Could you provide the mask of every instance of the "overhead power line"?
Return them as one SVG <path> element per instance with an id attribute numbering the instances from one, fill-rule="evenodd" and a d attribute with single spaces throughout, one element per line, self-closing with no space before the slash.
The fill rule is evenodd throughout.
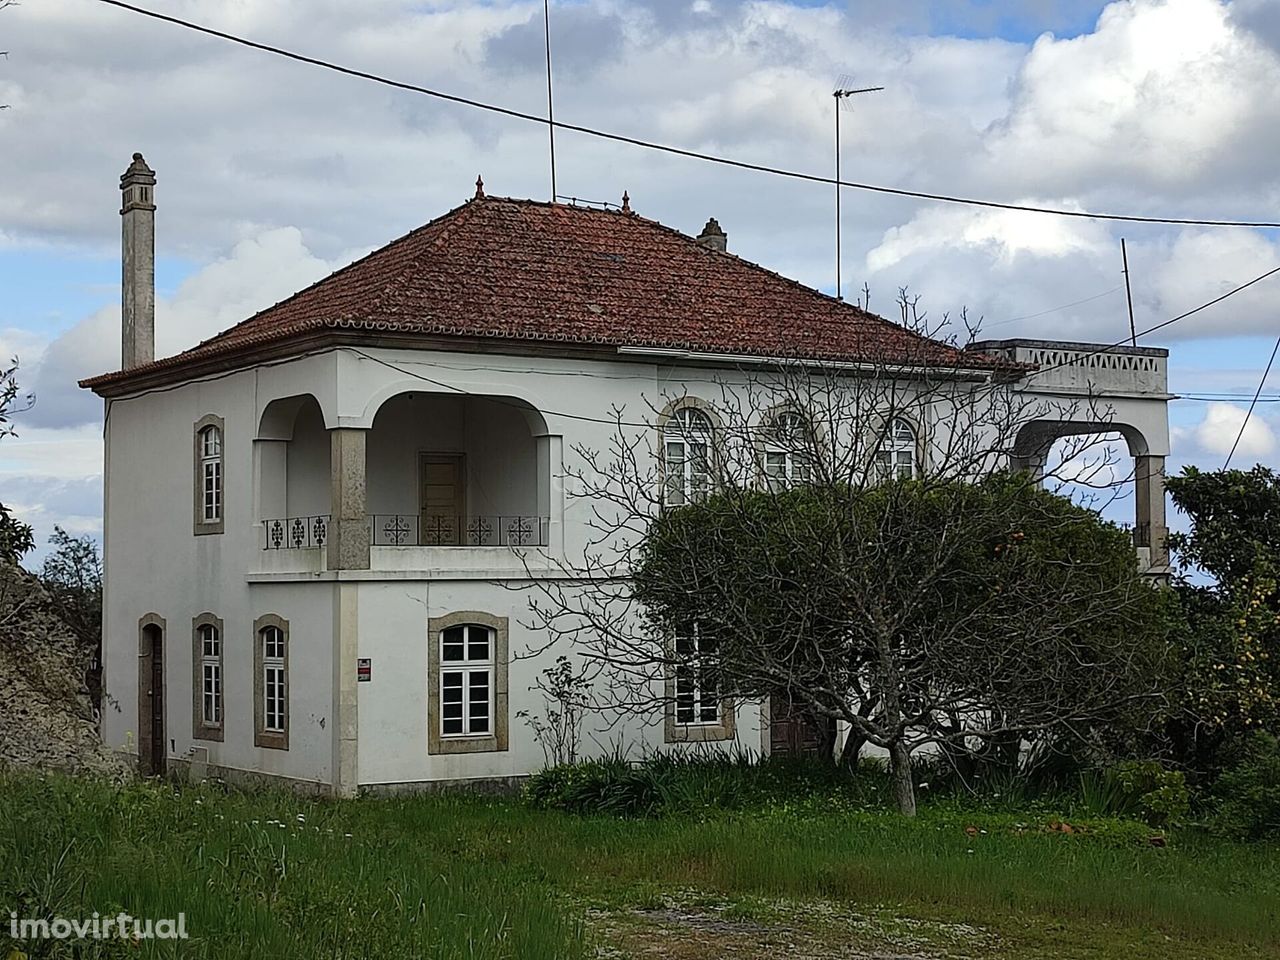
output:
<path id="1" fill-rule="evenodd" d="M 1223 465 L 1223 470 L 1227 469 L 1242 438 L 1262 391 L 1277 354 L 1280 349 L 1280 336 L 1278 336 L 1257 388 L 1235 439 Z"/>
<path id="2" fill-rule="evenodd" d="M 1276 266 L 1262 274 L 1210 300 L 1174 317 L 1137 332 L 1131 337 L 1124 338 L 1114 343 L 1105 345 L 1069 358 L 1059 363 L 1040 368 L 1032 373 L 1031 377 L 1082 362 L 1090 357 L 1099 355 L 1124 346 L 1132 340 L 1135 344 L 1137 339 L 1181 321 L 1231 297 L 1280 272 L 1280 266 Z"/>
<path id="3" fill-rule="evenodd" d="M 382 85 L 509 117 L 633 146 L 735 168 L 798 180 L 920 200 L 1022 212 L 1039 213 L 1080 219 L 1174 225 L 1263 228 L 1280 229 L 1280 221 L 1257 221 L 1184 218 L 1104 213 L 1020 204 L 957 196 L 851 181 L 756 163 L 683 148 L 577 124 L 573 124 L 454 94 L 392 79 L 253 40 L 119 0 L 95 0 L 100 3 L 266 53 Z"/>

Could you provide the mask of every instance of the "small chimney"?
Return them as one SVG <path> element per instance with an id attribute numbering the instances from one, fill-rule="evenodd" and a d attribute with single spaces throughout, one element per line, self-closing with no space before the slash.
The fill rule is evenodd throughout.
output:
<path id="1" fill-rule="evenodd" d="M 147 165 L 141 153 L 134 153 L 131 164 L 121 177 L 122 204 L 120 213 L 122 218 L 122 367 L 130 369 L 153 361 L 155 357 L 154 340 L 154 220 L 155 210 L 154 197 L 155 173 Z"/>
<path id="2" fill-rule="evenodd" d="M 708 220 L 701 233 L 696 239 L 698 243 L 710 249 L 720 252 L 727 252 L 727 236 L 713 216 Z"/>

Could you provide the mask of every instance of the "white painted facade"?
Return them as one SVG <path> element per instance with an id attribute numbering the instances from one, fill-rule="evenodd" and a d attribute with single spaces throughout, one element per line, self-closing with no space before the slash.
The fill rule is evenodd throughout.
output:
<path id="1" fill-rule="evenodd" d="M 518 711 L 544 712 L 542 694 L 531 690 L 541 669 L 564 649 L 510 662 L 507 750 L 434 755 L 429 752 L 428 620 L 470 610 L 509 619 L 509 655 L 543 644 L 527 630 L 527 594 L 511 589 L 532 575 L 553 576 L 553 560 L 582 555 L 589 503 L 574 499 L 563 480 L 577 444 L 603 448 L 615 431 L 604 414 L 614 405 L 645 412 L 670 397 L 705 394 L 740 371 L 626 355 L 612 361 L 402 349 L 337 347 L 316 355 L 108 402 L 106 486 L 105 737 L 111 745 L 132 753 L 139 739 L 139 620 L 152 613 L 165 620 L 165 751 L 172 761 L 188 760 L 228 775 L 250 771 L 339 791 L 524 776 L 543 766 L 543 753 Z M 334 473 L 332 434 L 342 430 L 365 431 L 367 512 L 372 515 L 415 515 L 419 510 L 417 457 L 423 453 L 464 453 L 467 458 L 467 516 L 538 516 L 543 547 L 413 545 L 373 545 L 366 569 L 334 569 L 325 547 L 268 549 L 268 519 L 330 515 Z M 253 624 L 268 613 L 289 622 L 289 749 L 254 746 Z M 1107 392 L 1119 428 L 1140 456 L 1162 457 L 1169 451 L 1162 356 L 1143 354 L 1142 382 L 1121 370 Z M 193 730 L 192 620 L 208 612 L 224 621 L 224 724 L 221 742 L 197 738 Z M 224 533 L 196 536 L 192 527 L 192 426 L 211 413 L 224 420 Z M 586 754 L 623 747 L 632 754 L 687 747 L 664 743 L 662 715 L 616 723 L 589 716 L 582 737 Z M 738 704 L 733 738 L 718 745 L 767 750 L 759 703 Z M 1062 382 L 1035 388 L 1069 399 L 1073 384 Z M 356 659 L 371 660 L 371 680 L 355 680 Z"/>
<path id="2" fill-rule="evenodd" d="M 563 653 L 530 629 L 526 586 L 534 579 L 562 576 L 589 547 L 594 504 L 571 486 L 582 448 L 606 449 L 615 434 L 612 409 L 647 422 L 673 397 L 716 402 L 723 389 L 745 389 L 758 359 L 633 347 L 476 344 L 439 338 L 394 347 L 346 336 L 271 355 L 229 357 L 195 375 L 156 374 L 153 353 L 154 173 L 137 154 L 121 181 L 125 293 L 122 356 L 143 375 L 92 384 L 105 396 L 104 613 L 104 739 L 148 769 L 188 764 L 193 775 L 260 776 L 337 794 L 522 777 L 544 766 L 544 753 L 521 714 L 543 715 L 548 705 L 534 687 L 542 670 Z M 1018 389 L 1061 410 L 1085 397 L 1104 401 L 1106 421 L 1047 417 L 1025 425 L 1012 454 L 1023 467 L 1041 467 L 1050 442 L 1069 433 L 1120 431 L 1135 461 L 1139 552 L 1157 574 L 1165 564 L 1163 466 L 1169 443 L 1165 351 L 1002 340 L 983 349 L 1044 370 L 1020 380 Z M 713 725 L 673 733 L 662 706 L 651 716 L 586 715 L 582 754 L 698 749 L 768 750 L 767 704 L 739 702 Z M 486 737 L 449 738 L 438 720 L 442 686 L 432 680 L 443 632 L 458 623 L 488 623 L 507 648 L 489 664 L 492 725 Z M 285 631 L 286 728 L 263 730 L 265 678 L 259 628 Z M 212 726 L 201 712 L 209 650 L 196 642 L 197 623 L 220 623 L 220 715 Z M 221 431 L 216 471 L 202 457 L 199 431 L 211 423 Z M 221 497 L 214 523 L 204 516 L 211 475 Z M 950 424 L 939 418 L 918 426 L 935 439 L 946 437 Z M 660 447 L 656 429 L 640 456 L 656 458 Z M 717 225 L 710 238 L 722 253 L 725 239 Z"/>

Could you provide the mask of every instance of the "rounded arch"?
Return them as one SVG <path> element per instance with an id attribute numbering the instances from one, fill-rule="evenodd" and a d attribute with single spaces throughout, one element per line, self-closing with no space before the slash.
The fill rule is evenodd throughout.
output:
<path id="1" fill-rule="evenodd" d="M 1119 421 L 1059 420 L 1033 420 L 1021 425 L 1012 450 L 1016 458 L 1036 458 L 1047 452 L 1054 442 L 1065 437 L 1095 434 L 1118 433 L 1125 441 L 1130 455 L 1134 457 L 1147 456 L 1150 452 L 1150 446 L 1146 437 L 1140 429 L 1131 424 Z"/>
<path id="2" fill-rule="evenodd" d="M 275 399 L 267 403 L 260 416 L 257 428 L 256 439 L 263 440 L 292 440 L 299 415 L 306 409 L 312 406 L 320 413 L 322 421 L 327 429 L 329 423 L 319 399 L 312 394 L 300 394 Z"/>
<path id="3" fill-rule="evenodd" d="M 676 417 L 681 410 L 694 410 L 706 417 L 711 430 L 718 433 L 723 427 L 723 422 L 713 404 L 699 397 L 690 395 L 684 395 L 670 400 L 660 411 L 656 419 L 656 425 L 660 432 Z"/>
<path id="4" fill-rule="evenodd" d="M 545 418 L 536 405 L 521 397 L 499 394 L 476 393 L 467 391 L 431 389 L 432 385 L 417 379 L 405 378 L 388 383 L 374 393 L 366 404 L 359 423 L 346 424 L 353 427 L 371 429 L 378 414 L 388 402 L 402 395 L 413 395 L 470 398 L 491 401 L 511 406 L 523 416 L 532 437 L 546 436 L 551 433 Z"/>

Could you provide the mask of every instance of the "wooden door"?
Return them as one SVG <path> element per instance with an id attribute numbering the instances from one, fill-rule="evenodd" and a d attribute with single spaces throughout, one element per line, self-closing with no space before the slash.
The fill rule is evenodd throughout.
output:
<path id="1" fill-rule="evenodd" d="M 465 462 L 463 454 L 422 454 L 420 462 L 420 543 L 426 545 L 459 545 L 465 524 Z"/>
<path id="2" fill-rule="evenodd" d="M 142 707 L 138 730 L 145 730 L 150 736 L 140 742 L 140 772 L 145 776 L 163 776 L 166 771 L 166 742 L 164 708 L 164 669 L 163 632 L 159 626 L 151 624 L 144 627 L 145 653 L 139 680 L 147 685 L 146 698 L 139 698 Z"/>
<path id="3" fill-rule="evenodd" d="M 818 756 L 830 744 L 834 742 L 834 719 L 815 717 L 793 704 L 780 694 L 770 697 L 770 748 L 772 754 L 787 754 L 797 756 Z M 828 736 L 823 737 L 824 729 Z"/>

